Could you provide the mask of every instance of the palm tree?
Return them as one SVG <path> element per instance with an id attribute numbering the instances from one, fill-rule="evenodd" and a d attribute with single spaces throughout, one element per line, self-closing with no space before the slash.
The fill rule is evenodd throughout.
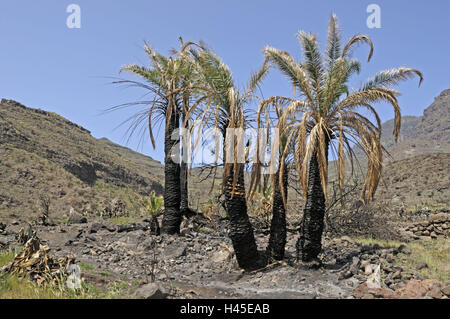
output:
<path id="1" fill-rule="evenodd" d="M 253 93 L 266 74 L 268 69 L 266 64 L 252 76 L 246 89 L 240 92 L 236 87 L 230 70 L 215 53 L 203 46 L 201 50 L 197 51 L 191 50 L 193 57 L 197 64 L 201 74 L 201 81 L 211 89 L 210 102 L 201 112 L 201 119 L 211 119 L 210 124 L 221 132 L 223 140 L 223 156 L 224 170 L 222 188 L 225 207 L 230 225 L 229 237 L 232 241 L 239 266 L 244 269 L 253 268 L 258 264 L 259 257 L 252 227 L 247 212 L 246 191 L 244 177 L 244 169 L 245 163 L 239 163 L 237 159 L 239 141 L 232 136 L 229 129 L 245 129 L 248 124 L 246 118 L 247 107 L 253 98 Z M 227 163 L 227 152 L 234 152 L 234 160 Z"/>
<path id="2" fill-rule="evenodd" d="M 267 46 L 264 50 L 264 55 L 292 82 L 294 93 L 300 93 L 292 112 L 297 113 L 297 124 L 291 128 L 288 139 L 296 140 L 295 147 L 295 163 L 306 199 L 303 217 L 300 229 L 300 237 L 297 243 L 297 256 L 305 262 L 315 261 L 320 253 L 323 228 L 323 221 L 327 199 L 328 154 L 330 149 L 336 153 L 339 184 L 342 196 L 344 177 L 344 161 L 346 152 L 353 168 L 354 153 L 351 146 L 355 144 L 363 149 L 367 157 L 368 165 L 361 196 L 364 201 L 372 200 L 381 177 L 383 148 L 380 141 L 381 133 L 381 125 L 379 117 L 373 105 L 378 102 L 386 102 L 393 106 L 395 114 L 394 136 L 397 141 L 401 125 L 401 115 L 397 97 L 401 94 L 391 87 L 415 75 L 420 77 L 419 87 L 423 79 L 422 74 L 415 69 L 403 67 L 379 72 L 363 84 L 360 89 L 350 92 L 348 85 L 351 76 L 359 73 L 361 65 L 359 61 L 351 57 L 351 49 L 358 43 L 370 44 L 369 62 L 373 53 L 372 41 L 366 35 L 356 35 L 342 48 L 341 43 L 341 36 L 336 16 L 332 15 L 329 25 L 327 46 L 325 55 L 321 55 L 315 35 L 301 31 L 297 36 L 303 50 L 303 62 L 297 63 L 289 53 Z M 360 110 L 366 110 L 370 115 L 364 115 Z M 375 125 L 370 118 L 376 119 Z"/>
<path id="3" fill-rule="evenodd" d="M 149 45 L 145 42 L 145 50 L 151 62 L 151 68 L 139 65 L 125 65 L 120 72 L 127 72 L 141 77 L 145 82 L 122 80 L 113 83 L 137 87 L 146 89 L 153 99 L 147 101 L 142 101 L 124 104 L 110 109 L 114 110 L 135 105 L 146 105 L 145 109 L 135 114 L 124 122 L 131 122 L 129 129 L 130 136 L 139 128 L 141 124 L 146 123 L 145 129 L 149 131 L 151 142 L 155 148 L 155 140 L 153 134 L 153 125 L 163 119 L 165 123 L 164 140 L 164 150 L 165 154 L 164 167 L 165 182 L 164 189 L 164 213 L 162 225 L 162 232 L 170 234 L 179 233 L 182 216 L 180 208 L 182 200 L 182 194 L 187 197 L 187 180 L 184 181 L 183 194 L 180 176 L 180 161 L 177 161 L 180 139 L 179 130 L 181 121 L 179 117 L 183 117 L 183 122 L 187 121 L 186 115 L 191 107 L 201 100 L 199 93 L 203 90 L 197 84 L 191 62 L 184 53 L 193 42 L 184 43 L 180 37 L 181 48 L 179 52 L 174 50 L 174 56 L 166 57 L 151 49 Z M 192 103 L 191 98 L 200 100 Z M 184 176 L 187 179 L 187 173 L 183 172 Z"/>
<path id="4" fill-rule="evenodd" d="M 276 164 L 276 172 L 272 176 L 273 193 L 272 200 L 272 216 L 269 241 L 266 250 L 266 257 L 269 262 L 276 260 L 283 260 L 285 254 L 286 236 L 287 232 L 286 227 L 286 211 L 288 191 L 288 176 L 289 170 L 287 158 L 291 152 L 292 141 L 288 139 L 288 135 L 289 130 L 293 124 L 292 119 L 293 112 L 289 112 L 289 110 L 296 107 L 296 102 L 291 99 L 276 97 L 271 97 L 261 103 L 257 113 L 257 117 L 256 121 L 258 126 L 257 151 L 266 146 L 279 148 L 278 159 L 272 157 L 271 161 L 279 160 Z M 264 139 L 260 129 L 262 125 L 261 117 L 263 111 L 265 120 L 264 122 L 266 130 L 272 126 L 272 122 L 269 114 L 271 106 L 275 115 L 278 142 L 271 146 L 267 139 L 268 131 L 264 131 Z M 259 186 L 261 178 L 261 167 L 263 164 L 258 156 L 253 165 L 252 178 L 250 189 L 250 196 L 253 195 Z M 289 104 L 285 111 L 287 103 Z"/>

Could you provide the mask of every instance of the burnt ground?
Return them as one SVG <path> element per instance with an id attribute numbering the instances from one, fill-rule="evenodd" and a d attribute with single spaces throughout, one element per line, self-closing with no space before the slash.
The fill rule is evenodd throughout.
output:
<path id="1" fill-rule="evenodd" d="M 272 264 L 263 269 L 250 272 L 245 272 L 239 268 L 233 255 L 231 242 L 226 235 L 226 227 L 217 230 L 206 218 L 194 218 L 183 222 L 182 233 L 178 236 L 157 236 L 151 233 L 147 220 L 136 223 L 124 225 L 117 225 L 107 221 L 98 221 L 82 224 L 47 226 L 38 225 L 33 227 L 39 238 L 51 248 L 51 254 L 57 256 L 74 256 L 82 269 L 82 276 L 86 282 L 103 290 L 115 282 L 128 282 L 128 289 L 121 294 L 120 298 L 150 297 L 153 293 L 146 291 L 145 284 L 155 282 L 169 298 L 340 298 L 352 298 L 353 289 L 368 279 L 367 266 L 382 264 L 385 272 L 392 275 L 389 279 L 390 288 L 394 289 L 402 283 L 400 278 L 413 279 L 419 277 L 412 273 L 403 273 L 401 268 L 390 263 L 397 254 L 405 253 L 404 248 L 383 248 L 376 245 L 369 246 L 360 244 L 347 237 L 335 239 L 325 238 L 323 252 L 321 256 L 323 264 L 319 269 L 312 269 L 296 262 L 295 253 L 296 233 L 288 233 L 288 241 L 286 247 L 286 257 L 283 262 Z M 15 236 L 25 224 L 8 225 L 1 239 L 12 248 L 21 246 L 15 241 Z M 264 250 L 268 240 L 268 235 L 257 229 L 255 234 L 259 249 Z"/>

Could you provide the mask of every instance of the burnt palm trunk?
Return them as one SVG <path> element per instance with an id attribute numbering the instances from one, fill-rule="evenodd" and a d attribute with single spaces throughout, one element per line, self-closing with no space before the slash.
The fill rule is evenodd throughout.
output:
<path id="1" fill-rule="evenodd" d="M 161 232 L 169 234 L 177 234 L 180 230 L 181 219 L 182 219 L 180 211 L 181 190 L 180 177 L 180 165 L 174 162 L 172 156 L 172 151 L 177 144 L 179 144 L 179 139 L 172 139 L 172 135 L 175 130 L 179 128 L 179 113 L 175 110 L 171 114 L 165 137 L 165 167 L 164 171 L 165 175 L 164 202 L 164 213 Z"/>
<path id="2" fill-rule="evenodd" d="M 302 262 L 309 262 L 317 260 L 317 258 L 322 248 L 321 240 L 324 226 L 325 205 L 325 198 L 321 183 L 317 152 L 314 152 L 310 161 L 308 181 L 307 197 L 303 217 L 300 228 L 300 237 L 297 243 L 297 258 L 301 258 Z M 326 160 L 328 160 L 328 148 L 329 142 L 326 140 Z"/>
<path id="3" fill-rule="evenodd" d="M 254 236 L 253 229 L 248 217 L 244 179 L 244 164 L 237 164 L 237 168 L 232 164 L 225 164 L 230 166 L 225 170 L 228 172 L 225 177 L 225 185 L 224 189 L 225 201 L 225 206 L 230 225 L 229 236 L 232 241 L 233 246 L 239 266 L 244 269 L 250 269 L 255 268 L 258 263 L 258 253 L 256 243 Z M 237 181 L 233 191 L 233 185 L 234 169 L 237 169 Z"/>
<path id="4" fill-rule="evenodd" d="M 272 218 L 270 232 L 269 242 L 266 250 L 266 254 L 269 261 L 278 260 L 283 260 L 285 254 L 286 236 L 286 209 L 283 200 L 279 179 L 281 168 L 281 164 L 280 164 L 276 173 L 275 176 L 272 211 Z M 288 189 L 288 171 L 287 166 L 284 166 L 282 181 L 282 185 L 285 196 L 287 199 Z"/>
<path id="5" fill-rule="evenodd" d="M 181 170 L 180 174 L 181 190 L 181 198 L 180 207 L 181 215 L 185 216 L 189 215 L 188 192 L 188 170 L 187 163 L 183 161 L 180 168 Z"/>
<path id="6" fill-rule="evenodd" d="M 183 137 L 182 149 L 181 152 L 182 156 L 182 160 L 180 168 L 180 176 L 181 188 L 180 192 L 181 196 L 180 208 L 181 214 L 185 216 L 189 215 L 190 210 L 189 209 L 188 185 L 188 165 L 187 161 L 188 161 L 187 155 L 188 149 L 187 151 L 188 143 L 183 139 L 187 138 L 186 133 Z M 185 119 L 183 114 L 181 118 L 183 124 Z M 185 126 L 184 129 L 188 129 Z M 183 102 L 186 104 L 186 101 Z"/>

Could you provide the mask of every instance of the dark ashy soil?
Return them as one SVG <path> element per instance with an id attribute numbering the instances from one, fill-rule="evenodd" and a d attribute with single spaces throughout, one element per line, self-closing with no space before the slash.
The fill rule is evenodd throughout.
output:
<path id="1" fill-rule="evenodd" d="M 51 247 L 52 253 L 57 256 L 73 255 L 81 265 L 89 265 L 89 271 L 82 270 L 86 281 L 99 285 L 107 285 L 109 281 L 119 279 L 136 285 L 124 298 L 154 297 L 159 293 L 168 298 L 345 298 L 353 298 L 353 292 L 356 287 L 367 280 L 379 263 L 383 266 L 385 286 L 394 289 L 403 287 L 406 279 L 422 279 L 413 273 L 408 273 L 392 263 L 396 255 L 408 252 L 406 247 L 392 248 L 383 248 L 376 245 L 362 245 L 347 237 L 333 239 L 325 238 L 323 252 L 321 256 L 323 265 L 318 269 L 297 263 L 295 257 L 296 233 L 289 233 L 285 260 L 251 272 L 245 272 L 237 267 L 230 241 L 226 235 L 226 227 L 216 227 L 207 219 L 199 215 L 183 222 L 181 236 L 157 236 L 150 229 L 149 220 L 145 219 L 139 222 L 125 225 L 117 225 L 107 221 L 97 221 L 81 224 L 50 226 L 34 226 L 37 236 Z M 13 223 L 17 225 L 8 225 L 0 236 L 0 243 L 11 248 L 20 246 L 16 241 L 16 234 L 27 225 Z M 268 237 L 257 230 L 256 235 L 259 249 L 264 250 L 267 244 Z"/>

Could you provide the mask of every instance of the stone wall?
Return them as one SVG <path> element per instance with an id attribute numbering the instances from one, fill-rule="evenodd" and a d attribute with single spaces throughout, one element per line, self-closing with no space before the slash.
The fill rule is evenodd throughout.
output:
<path id="1" fill-rule="evenodd" d="M 406 231 L 413 234 L 414 238 L 418 239 L 422 237 L 430 237 L 433 239 L 442 238 L 446 238 L 450 237 L 450 214 L 446 213 L 438 213 L 429 216 L 428 220 L 420 222 L 415 223 L 405 228 Z"/>

